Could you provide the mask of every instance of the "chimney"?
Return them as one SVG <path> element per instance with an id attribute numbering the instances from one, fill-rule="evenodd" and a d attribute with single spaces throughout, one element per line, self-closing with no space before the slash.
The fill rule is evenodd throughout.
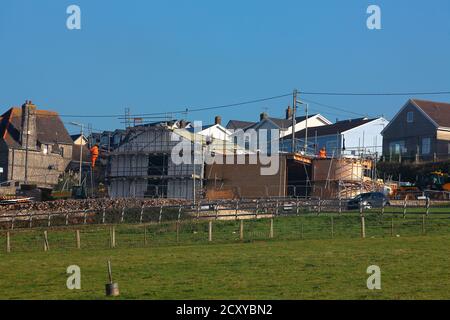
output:
<path id="1" fill-rule="evenodd" d="M 22 127 L 21 132 L 21 144 L 23 148 L 33 149 L 37 149 L 37 139 L 36 116 L 36 107 L 31 101 L 27 101 L 21 106 L 22 112 L 22 116 L 21 123 Z"/>
<path id="2" fill-rule="evenodd" d="M 221 117 L 222 116 L 216 116 L 215 119 L 215 124 L 217 125 L 221 125 L 222 120 Z"/>
<path id="3" fill-rule="evenodd" d="M 264 112 L 260 114 L 260 121 L 261 121 L 268 118 L 268 114 L 265 112 Z"/>
<path id="4" fill-rule="evenodd" d="M 286 110 L 286 120 L 288 120 L 292 119 L 293 113 L 293 111 L 291 107 L 289 105 Z"/>

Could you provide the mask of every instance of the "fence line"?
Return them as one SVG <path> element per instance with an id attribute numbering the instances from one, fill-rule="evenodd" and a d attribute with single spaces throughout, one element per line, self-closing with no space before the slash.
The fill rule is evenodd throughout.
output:
<path id="1" fill-rule="evenodd" d="M 332 215 L 284 216 L 260 219 L 242 220 L 177 220 L 158 223 L 129 225 L 125 224 L 109 225 L 88 225 L 75 228 L 64 226 L 54 228 L 34 229 L 8 230 L 0 234 L 0 238 L 5 236 L 5 252 L 36 251 L 40 250 L 45 252 L 63 249 L 85 250 L 91 248 L 102 249 L 110 249 L 132 247 L 190 244 L 201 243 L 201 244 L 243 242 L 262 240 L 269 241 L 274 239 L 283 240 L 328 239 L 388 237 L 408 236 L 449 235 L 450 215 L 442 216 L 411 215 L 405 218 L 400 214 L 389 217 L 378 215 Z"/>
<path id="2" fill-rule="evenodd" d="M 430 201 L 421 202 L 404 200 L 402 205 L 391 206 L 374 209 L 368 209 L 361 204 L 356 208 L 352 209 L 348 208 L 347 203 L 339 199 L 330 200 L 320 199 L 307 200 L 298 198 L 294 199 L 290 198 L 286 199 L 242 200 L 215 202 L 201 202 L 197 204 L 149 206 L 133 207 L 117 209 L 109 209 L 103 208 L 95 210 L 82 210 L 62 212 L 45 212 L 5 215 L 0 216 L 0 228 L 10 230 L 28 228 L 37 228 L 59 226 L 117 223 L 121 224 L 128 223 L 136 223 L 140 224 L 154 222 L 190 220 L 213 219 L 233 219 L 237 220 L 244 219 L 261 218 L 285 216 L 298 216 L 308 214 L 320 215 L 324 213 L 331 213 L 339 215 L 359 212 L 359 216 L 368 213 L 374 213 L 382 215 L 389 214 L 401 214 L 405 219 L 407 215 L 424 215 L 450 213 L 450 207 L 436 206 L 431 206 Z"/>

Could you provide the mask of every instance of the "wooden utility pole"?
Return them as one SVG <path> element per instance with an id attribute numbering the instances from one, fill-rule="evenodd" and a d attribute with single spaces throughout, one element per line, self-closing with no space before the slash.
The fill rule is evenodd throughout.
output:
<path id="1" fill-rule="evenodd" d="M 295 145 L 296 147 L 295 139 L 295 135 L 296 117 L 297 101 L 297 97 L 298 93 L 297 89 L 294 89 L 293 94 L 293 103 L 292 122 L 292 153 L 295 153 Z"/>

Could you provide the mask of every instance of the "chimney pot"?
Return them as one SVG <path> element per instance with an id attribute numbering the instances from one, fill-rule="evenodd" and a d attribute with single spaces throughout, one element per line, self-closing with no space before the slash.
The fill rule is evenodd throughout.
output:
<path id="1" fill-rule="evenodd" d="M 264 112 L 260 114 L 260 121 L 261 121 L 268 118 L 268 114 L 265 112 Z"/>
<path id="2" fill-rule="evenodd" d="M 221 125 L 222 120 L 221 117 L 222 116 L 216 116 L 215 119 L 215 124 Z"/>

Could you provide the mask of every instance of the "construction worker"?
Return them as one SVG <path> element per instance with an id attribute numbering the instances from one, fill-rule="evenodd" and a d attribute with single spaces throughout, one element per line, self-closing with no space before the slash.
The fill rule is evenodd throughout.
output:
<path id="1" fill-rule="evenodd" d="M 319 152 L 319 158 L 321 159 L 325 159 L 327 158 L 327 154 L 326 149 L 325 147 L 322 147 Z"/>
<path id="2" fill-rule="evenodd" d="M 96 144 L 90 149 L 91 157 L 92 168 L 96 167 L 95 166 L 96 161 L 99 155 L 99 148 L 98 144 Z"/>

